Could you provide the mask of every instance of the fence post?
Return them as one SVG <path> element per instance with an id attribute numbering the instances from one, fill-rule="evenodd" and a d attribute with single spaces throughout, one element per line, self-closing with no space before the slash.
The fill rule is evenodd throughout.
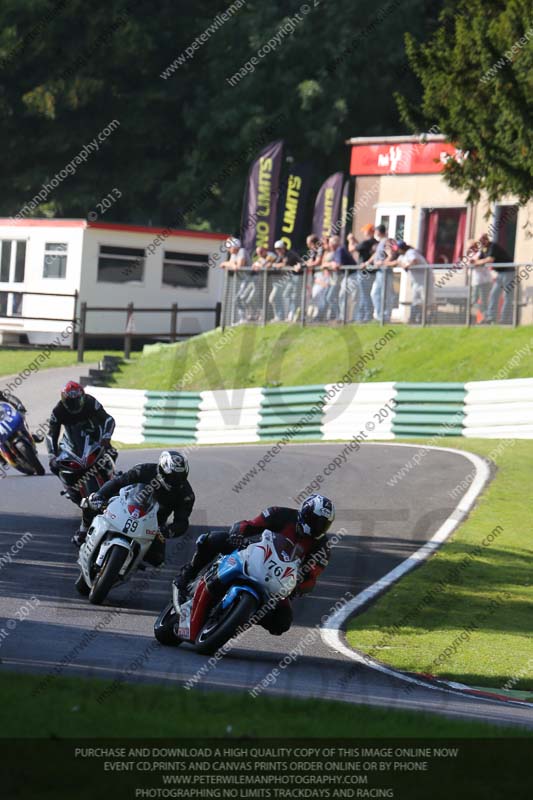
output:
<path id="1" fill-rule="evenodd" d="M 76 348 L 75 337 L 75 331 L 78 323 L 77 316 L 77 307 L 79 296 L 78 292 L 76 289 L 74 292 L 74 302 L 72 324 L 73 326 L 71 344 L 71 350 L 74 350 Z"/>
<path id="2" fill-rule="evenodd" d="M 226 324 L 227 304 L 228 280 L 227 270 L 224 269 L 224 274 L 222 294 L 221 324 L 222 333 L 225 331 Z"/>
<path id="3" fill-rule="evenodd" d="M 133 319 L 134 303 L 130 302 L 127 306 L 127 316 L 125 332 L 124 343 L 124 358 L 129 360 L 131 353 L 131 345 L 132 335 Z"/>
<path id="4" fill-rule="evenodd" d="M 301 327 L 305 327 L 306 323 L 306 315 L 307 311 L 306 307 L 307 299 L 307 279 L 309 268 L 306 266 L 303 267 L 302 281 L 302 285 L 300 305 L 301 321 Z"/>
<path id="5" fill-rule="evenodd" d="M 431 267 L 427 267 L 424 271 L 424 291 L 422 313 L 422 327 L 425 327 L 427 324 L 427 304 L 429 284 L 429 271 Z"/>
<path id="6" fill-rule="evenodd" d="M 513 327 L 517 327 L 519 323 L 519 306 L 520 288 L 520 284 L 518 272 L 518 267 L 516 264 L 514 267 L 514 278 L 513 297 L 514 301 L 513 306 Z"/>
<path id="7" fill-rule="evenodd" d="M 268 288 L 268 272 L 266 268 L 262 272 L 263 281 L 262 292 L 262 326 L 265 327 L 267 323 L 267 310 Z"/>
<path id="8" fill-rule="evenodd" d="M 472 269 L 468 266 L 466 267 L 467 273 L 467 300 L 466 319 L 466 323 L 467 327 L 471 327 L 472 307 Z"/>
<path id="9" fill-rule="evenodd" d="M 347 306 L 348 286 L 349 272 L 345 267 L 344 272 L 344 284 L 345 286 L 343 304 L 343 309 L 342 314 L 343 324 L 345 327 L 347 320 L 346 321 L 347 314 Z M 341 289 L 342 287 L 342 281 L 341 283 Z"/>
<path id="10" fill-rule="evenodd" d="M 388 278 L 388 269 L 383 267 L 382 268 L 382 276 L 383 274 L 381 293 L 381 304 L 380 325 L 383 326 L 384 324 L 385 304 Z"/>
<path id="11" fill-rule="evenodd" d="M 220 327 L 221 323 L 222 313 L 222 304 L 219 300 L 216 304 L 215 309 L 215 328 L 216 328 Z"/>
<path id="12" fill-rule="evenodd" d="M 86 324 L 87 308 L 87 302 L 81 302 L 80 315 L 80 320 L 78 336 L 78 340 L 77 359 L 78 363 L 83 363 L 84 359 L 85 339 Z"/>
<path id="13" fill-rule="evenodd" d="M 171 343 L 175 343 L 177 338 L 177 325 L 178 307 L 178 303 L 173 303 L 171 307 L 170 333 L 170 339 Z"/>

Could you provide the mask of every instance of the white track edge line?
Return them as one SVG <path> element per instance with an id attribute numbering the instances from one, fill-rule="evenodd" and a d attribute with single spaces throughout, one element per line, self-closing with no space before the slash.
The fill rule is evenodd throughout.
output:
<path id="1" fill-rule="evenodd" d="M 442 545 L 470 511 L 490 477 L 489 465 L 478 455 L 465 451 L 436 446 L 419 445 L 426 449 L 462 455 L 473 464 L 476 473 L 471 485 L 452 513 L 426 543 L 408 558 L 376 582 L 362 591 L 340 609 L 329 616 L 321 627 L 322 638 L 326 645 L 352 660 L 392 677 L 427 688 L 439 691 L 456 693 L 458 690 L 444 688 L 402 673 L 352 649 L 341 640 L 342 627 L 349 617 L 359 608 L 382 593 L 415 567 L 424 561 Z M 382 442 L 367 443 L 375 446 L 388 446 L 417 448 L 416 444 Z M 476 699 L 489 699 L 476 696 Z"/>

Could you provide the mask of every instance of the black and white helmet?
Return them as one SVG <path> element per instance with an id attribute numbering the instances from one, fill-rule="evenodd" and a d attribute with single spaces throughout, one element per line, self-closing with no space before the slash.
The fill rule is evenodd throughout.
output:
<path id="1" fill-rule="evenodd" d="M 189 465 L 186 456 L 174 450 L 166 450 L 161 453 L 158 462 L 158 478 L 163 487 L 169 490 L 178 486 L 185 482 L 189 473 Z"/>
<path id="2" fill-rule="evenodd" d="M 298 514 L 298 521 L 302 534 L 318 539 L 326 533 L 335 519 L 335 509 L 333 503 L 327 498 L 318 494 L 313 494 L 304 500 Z"/>

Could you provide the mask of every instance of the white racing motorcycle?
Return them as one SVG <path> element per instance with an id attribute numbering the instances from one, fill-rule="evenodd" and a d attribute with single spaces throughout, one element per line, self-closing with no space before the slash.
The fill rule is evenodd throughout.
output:
<path id="1" fill-rule="evenodd" d="M 94 604 L 101 604 L 114 584 L 127 581 L 140 565 L 159 531 L 157 516 L 159 506 L 153 496 L 151 488 L 143 484 L 135 484 L 121 488 L 119 495 L 110 500 L 104 512 L 96 517 L 89 529 L 85 542 L 81 545 L 77 562 L 81 571 L 75 585 L 79 593 L 89 597 L 89 601 Z"/>
<path id="2" fill-rule="evenodd" d="M 163 645 L 177 645 L 184 641 L 193 644 L 196 651 L 203 654 L 213 654 L 245 627 L 260 620 L 261 615 L 274 607 L 279 600 L 289 596 L 297 585 L 298 570 L 301 559 L 295 556 L 295 544 L 283 536 L 267 530 L 263 532 L 260 542 L 249 544 L 246 548 L 218 558 L 202 571 L 191 585 L 190 595 L 186 602 L 180 605 L 177 584 L 173 583 L 173 599 L 160 613 L 154 626 L 155 637 Z"/>

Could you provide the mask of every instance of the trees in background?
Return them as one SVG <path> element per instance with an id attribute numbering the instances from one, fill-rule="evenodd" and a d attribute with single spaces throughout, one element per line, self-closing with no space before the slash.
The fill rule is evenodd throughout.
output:
<path id="1" fill-rule="evenodd" d="M 4 160 L 0 172 L 0 215 L 13 216 L 114 119 L 120 123 L 91 156 L 51 191 L 37 213 L 84 217 L 115 187 L 122 195 L 104 217 L 108 220 L 169 225 L 180 224 L 230 231 L 238 227 L 244 181 L 248 166 L 263 141 L 283 136 L 293 157 L 313 162 L 316 186 L 333 170 L 347 169 L 348 151 L 343 141 L 350 136 L 400 133 L 403 127 L 392 94 L 400 88 L 409 100 L 417 102 L 416 80 L 407 66 L 403 38 L 405 31 L 422 40 L 434 30 L 442 3 L 429 0 L 386 0 L 378 7 L 370 0 L 308 1 L 305 14 L 300 0 L 248 0 L 225 21 L 215 23 L 231 2 L 168 0 L 88 4 L 79 0 L 4 0 L 0 6 L 0 144 Z M 279 37 L 275 48 L 237 80 L 230 81 L 270 38 Z M 182 56 L 195 40 L 201 41 L 190 56 Z"/>
<path id="2" fill-rule="evenodd" d="M 486 190 L 491 201 L 513 193 L 524 203 L 533 196 L 533 6 L 529 0 L 461 0 L 454 3 L 442 13 L 439 26 L 426 43 L 417 44 L 413 36 L 407 35 L 407 56 L 422 84 L 423 100 L 419 108 L 404 97 L 398 97 L 402 117 L 412 130 L 425 130 L 437 124 L 450 140 L 469 154 L 462 162 L 449 162 L 445 174 L 448 183 L 454 188 L 468 190 L 469 200 L 478 200 L 481 190 Z"/>

